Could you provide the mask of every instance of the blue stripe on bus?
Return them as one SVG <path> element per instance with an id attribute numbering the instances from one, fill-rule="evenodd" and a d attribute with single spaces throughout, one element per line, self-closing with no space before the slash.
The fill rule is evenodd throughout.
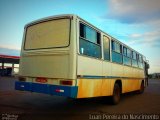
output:
<path id="1" fill-rule="evenodd" d="M 38 83 L 24 82 L 16 81 L 15 84 L 15 88 L 16 90 L 27 91 L 41 93 L 53 95 L 64 96 L 69 97 L 76 98 L 77 96 L 78 87 L 76 86 L 64 86 L 56 85 L 42 84 Z M 56 92 L 56 90 L 62 90 L 65 92 Z"/>
<path id="2" fill-rule="evenodd" d="M 31 88 L 32 86 L 31 91 L 34 92 L 43 93 L 47 94 L 51 93 L 49 91 L 49 85 L 45 84 L 43 84 L 31 83 Z"/>
<path id="3" fill-rule="evenodd" d="M 64 96 L 69 97 L 76 98 L 77 96 L 78 87 L 76 86 L 70 86 L 72 87 L 68 86 L 61 86 L 51 85 L 50 88 L 50 94 L 53 95 Z M 64 90 L 64 92 L 55 92 L 57 88 L 58 89 Z"/>
<path id="4" fill-rule="evenodd" d="M 122 77 L 117 77 L 117 76 L 90 76 L 90 75 L 84 75 L 84 76 L 82 76 L 81 78 L 90 78 L 90 79 L 102 79 L 102 78 L 122 78 Z M 124 78 L 124 77 L 123 77 Z"/>
<path id="5" fill-rule="evenodd" d="M 90 78 L 94 79 L 105 78 L 105 76 L 94 76 L 84 75 L 81 77 L 79 78 L 85 78 L 90 79 Z"/>
<path id="6" fill-rule="evenodd" d="M 86 78 L 86 79 L 105 79 L 105 78 L 108 78 L 108 79 L 113 79 L 113 78 L 124 78 L 124 79 L 129 79 L 129 78 L 135 79 L 133 77 L 120 77 L 120 76 L 90 76 L 90 75 L 78 75 L 78 78 L 83 78 L 84 79 Z M 138 77 L 137 79 L 139 79 Z M 136 79 L 136 78 L 135 78 Z"/>
<path id="7" fill-rule="evenodd" d="M 32 86 L 31 88 L 31 83 L 21 82 L 15 82 L 15 89 L 18 90 L 27 91 L 31 91 L 32 89 L 31 90 Z"/>

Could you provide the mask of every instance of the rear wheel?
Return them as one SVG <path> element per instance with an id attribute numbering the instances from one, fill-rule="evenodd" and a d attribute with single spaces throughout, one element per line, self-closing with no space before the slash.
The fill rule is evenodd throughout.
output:
<path id="1" fill-rule="evenodd" d="M 144 87 L 144 82 L 142 81 L 139 92 L 141 95 L 144 91 L 145 85 Z"/>
<path id="2" fill-rule="evenodd" d="M 113 93 L 113 97 L 112 95 L 111 100 L 112 104 L 116 105 L 117 104 L 119 103 L 120 99 L 121 91 L 120 86 L 116 83 L 115 82 Z"/>

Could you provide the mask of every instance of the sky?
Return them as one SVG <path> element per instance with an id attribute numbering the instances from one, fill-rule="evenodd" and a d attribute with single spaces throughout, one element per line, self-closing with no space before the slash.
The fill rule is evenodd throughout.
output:
<path id="1" fill-rule="evenodd" d="M 15 55 L 19 55 L 20 53 L 24 27 L 24 25 L 34 20 L 45 17 L 62 14 L 75 14 L 79 16 L 92 24 L 102 30 L 124 43 L 128 45 L 132 48 L 144 55 L 149 61 L 150 66 L 149 73 L 160 72 L 160 53 L 159 55 L 160 49 L 160 0 L 0 0 L 0 54 Z"/>

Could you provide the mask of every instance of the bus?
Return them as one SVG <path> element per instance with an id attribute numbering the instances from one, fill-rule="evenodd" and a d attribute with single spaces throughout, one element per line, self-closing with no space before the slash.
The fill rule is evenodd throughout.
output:
<path id="1" fill-rule="evenodd" d="M 15 90 L 25 91 L 48 94 L 52 95 L 63 96 L 73 98 L 86 98 L 106 96 L 110 96 L 113 104 L 119 104 L 121 94 L 133 91 L 139 91 L 139 93 L 143 93 L 148 77 L 148 71 L 149 65 L 145 57 L 141 54 L 120 41 L 99 29 L 76 15 L 67 14 L 65 15 L 61 15 L 53 16 L 37 20 L 27 24 L 24 28 L 23 42 L 22 42 L 20 62 L 19 72 L 19 76 L 18 80 L 15 84 Z"/>

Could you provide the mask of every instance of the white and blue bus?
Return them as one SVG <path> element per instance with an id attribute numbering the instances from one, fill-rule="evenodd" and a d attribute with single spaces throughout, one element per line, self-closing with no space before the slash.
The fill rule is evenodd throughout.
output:
<path id="1" fill-rule="evenodd" d="M 41 93 L 53 95 L 64 96 L 74 98 L 84 98 L 106 96 L 112 96 L 112 100 L 115 105 L 120 101 L 120 95 L 124 93 L 138 90 L 141 94 L 146 86 L 147 76 L 149 66 L 144 56 L 135 50 L 121 42 L 79 17 L 75 15 L 68 15 L 61 15 L 49 17 L 37 20 L 30 23 L 25 26 L 23 40 L 21 49 L 21 53 L 19 73 L 19 80 L 15 84 L 15 89 L 17 90 Z"/>

